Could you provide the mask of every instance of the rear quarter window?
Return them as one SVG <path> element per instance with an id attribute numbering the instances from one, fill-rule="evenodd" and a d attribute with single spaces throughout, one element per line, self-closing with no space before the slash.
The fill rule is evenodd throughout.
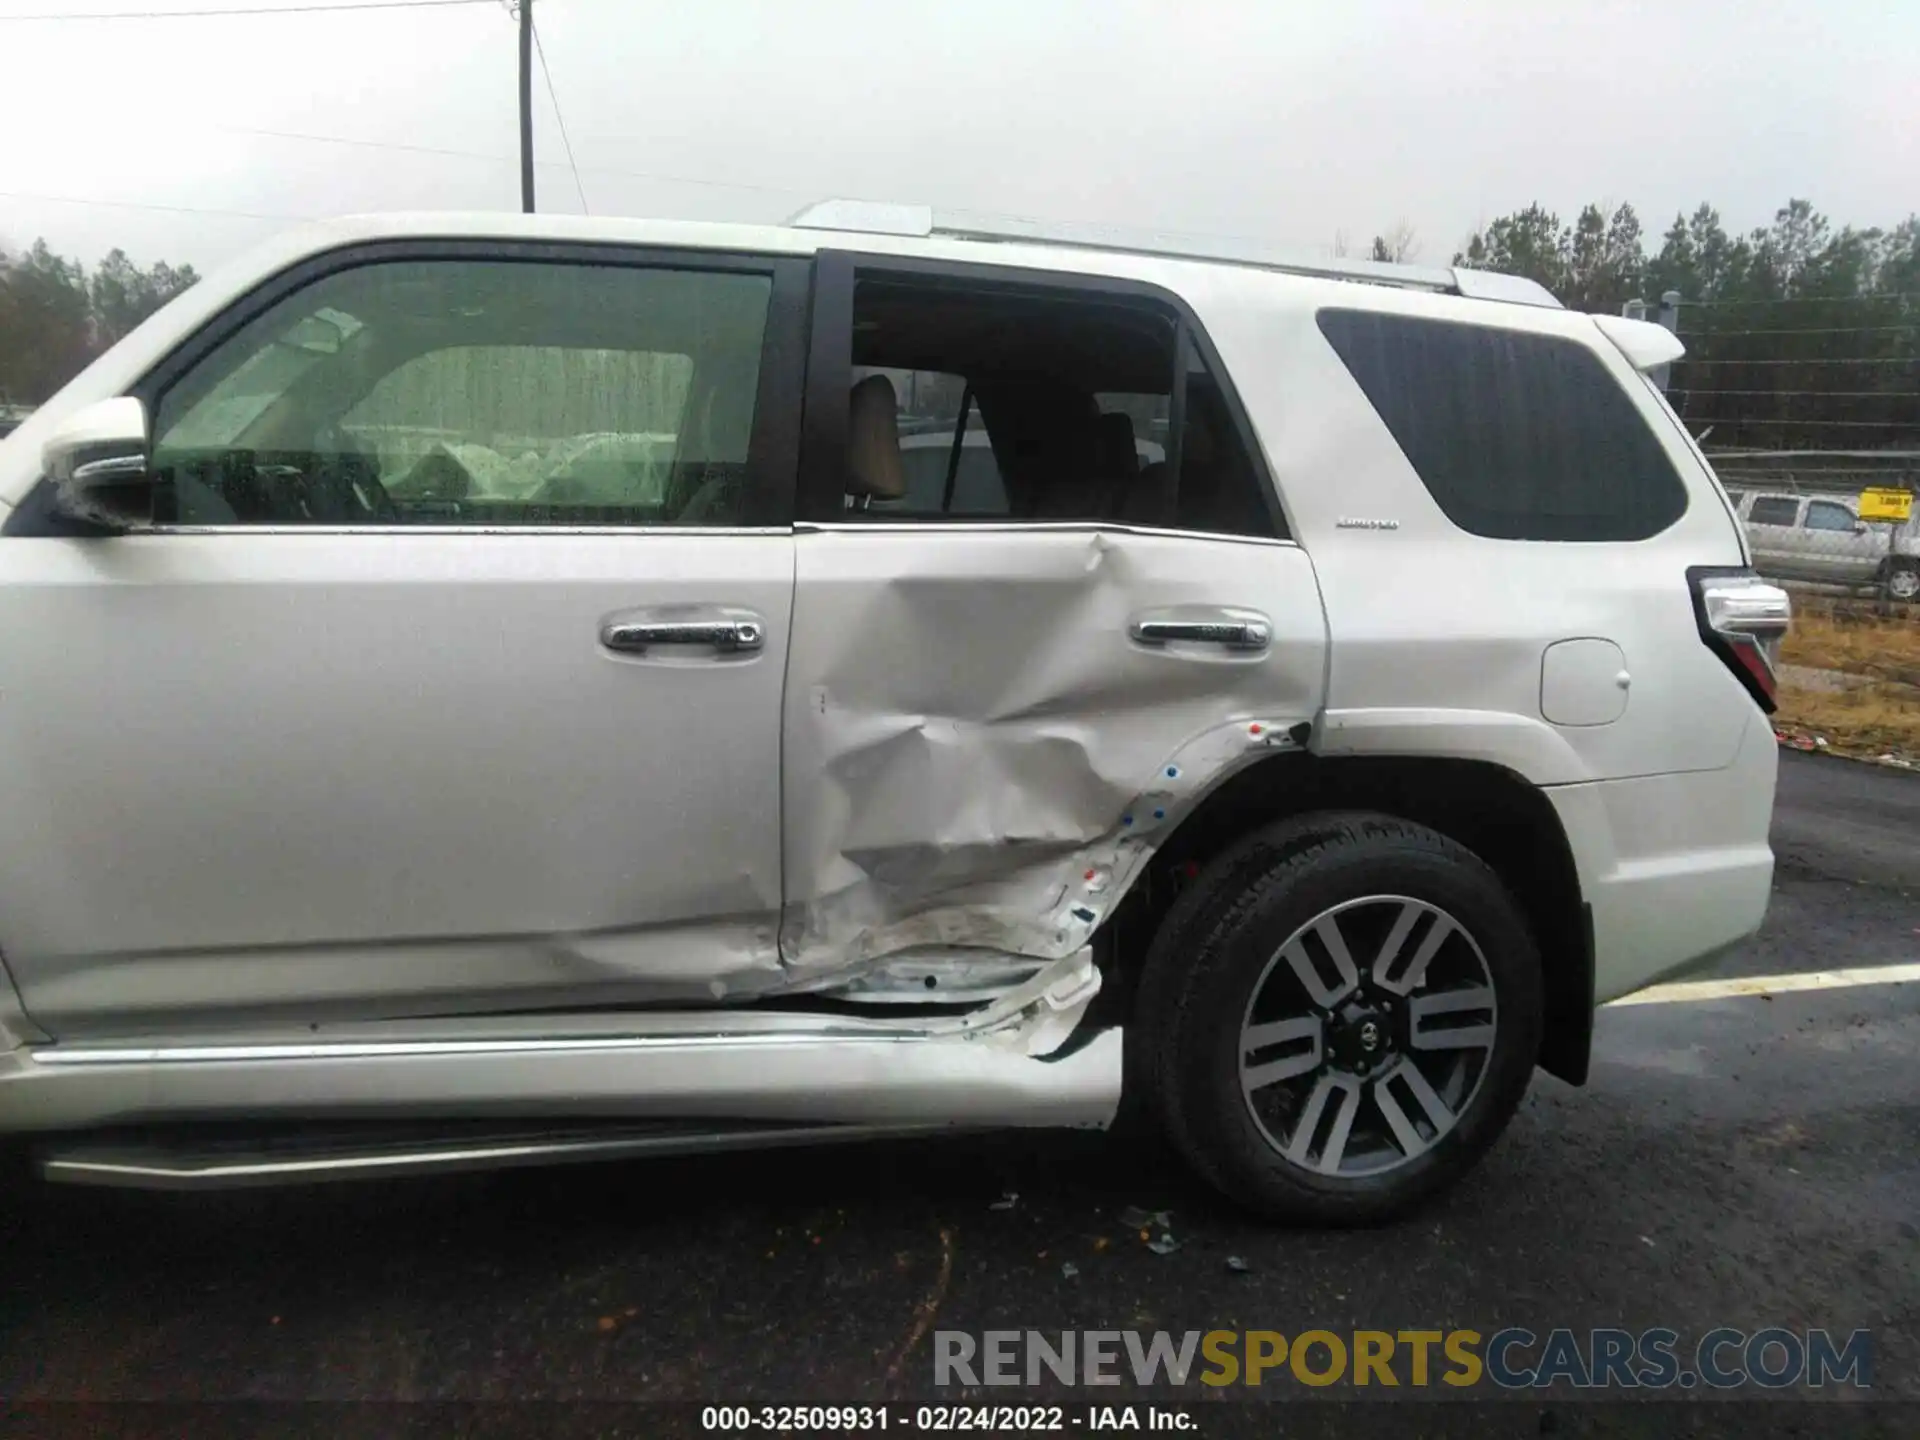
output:
<path id="1" fill-rule="evenodd" d="M 1319 326 L 1448 520 L 1470 533 L 1497 539 L 1584 542 L 1632 541 L 1651 537 L 1676 522 L 1687 507 L 1687 489 L 1650 427 L 1598 357 L 1577 341 L 1515 330 L 1372 312 L 1332 309 L 1318 313 Z"/>

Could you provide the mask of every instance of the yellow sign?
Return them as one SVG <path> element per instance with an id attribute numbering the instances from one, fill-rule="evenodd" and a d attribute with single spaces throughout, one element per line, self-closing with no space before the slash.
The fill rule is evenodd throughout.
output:
<path id="1" fill-rule="evenodd" d="M 1912 491 L 1889 488 L 1867 488 L 1861 492 L 1859 500 L 1859 515 L 1862 520 L 1904 522 L 1910 518 L 1913 498 Z"/>

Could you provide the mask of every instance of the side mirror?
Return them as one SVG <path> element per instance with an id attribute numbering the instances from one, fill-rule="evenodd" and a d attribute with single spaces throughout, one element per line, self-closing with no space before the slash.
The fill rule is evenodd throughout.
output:
<path id="1" fill-rule="evenodd" d="M 65 517 L 116 532 L 151 523 L 153 505 L 147 418 L 142 401 L 132 397 L 119 397 L 90 404 L 59 423 L 42 448 L 44 472 L 54 486 L 53 509 Z"/>

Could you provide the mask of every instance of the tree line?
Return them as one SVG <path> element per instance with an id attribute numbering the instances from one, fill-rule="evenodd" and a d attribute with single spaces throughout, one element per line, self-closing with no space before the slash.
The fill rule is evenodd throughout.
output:
<path id="1" fill-rule="evenodd" d="M 116 247 L 89 272 L 81 262 L 59 256 L 40 239 L 27 251 L 10 255 L 0 250 L 0 404 L 33 405 L 45 400 L 95 357 L 198 278 L 192 266 L 159 262 L 144 270 Z"/>
<path id="2" fill-rule="evenodd" d="M 1677 216 L 1650 254 L 1633 207 L 1587 205 L 1570 225 L 1538 204 L 1496 220 L 1465 243 L 1453 263 L 1516 273 L 1539 280 L 1572 309 L 1615 314 L 1632 298 L 1657 306 L 1663 293 L 1679 294 L 1678 329 L 1689 351 L 1670 376 L 1669 396 L 1692 432 L 1717 448 L 1820 450 L 1920 449 L 1920 215 L 1887 229 L 1834 226 L 1806 200 L 1795 198 L 1777 212 L 1771 225 L 1730 235 L 1713 206 Z"/>
<path id="3" fill-rule="evenodd" d="M 1835 226 L 1806 200 L 1794 198 L 1771 222 L 1744 235 L 1730 234 L 1712 205 L 1677 216 L 1652 250 L 1633 206 L 1586 205 L 1570 223 L 1538 203 L 1500 217 L 1463 243 L 1452 263 L 1521 274 L 1541 282 L 1571 309 L 1618 314 L 1626 301 L 1679 294 L 1678 327 L 1689 353 L 1673 370 L 1669 394 L 1691 430 L 1716 448 L 1831 450 L 1920 449 L 1920 215 L 1886 229 Z M 197 278 L 192 266 L 158 263 L 144 270 L 116 247 L 90 271 L 39 242 L 19 255 L 0 254 L 0 404 L 41 402 L 91 359 Z M 1419 243 L 1405 224 L 1372 240 L 1372 259 L 1414 259 Z"/>

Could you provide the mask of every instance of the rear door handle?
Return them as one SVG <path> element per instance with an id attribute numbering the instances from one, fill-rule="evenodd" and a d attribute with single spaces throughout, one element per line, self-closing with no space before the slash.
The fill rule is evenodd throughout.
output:
<path id="1" fill-rule="evenodd" d="M 602 624 L 599 641 L 607 649 L 626 654 L 646 654 L 661 648 L 702 648 L 726 655 L 757 654 L 764 646 L 767 631 L 764 621 L 752 614 L 726 614 L 668 618 L 612 617 Z"/>
<path id="2" fill-rule="evenodd" d="M 1272 623 L 1260 612 L 1232 607 L 1176 607 L 1135 616 L 1129 623 L 1129 636 L 1137 643 L 1158 648 L 1174 645 L 1204 645 L 1240 652 L 1266 651 L 1272 639 Z"/>

